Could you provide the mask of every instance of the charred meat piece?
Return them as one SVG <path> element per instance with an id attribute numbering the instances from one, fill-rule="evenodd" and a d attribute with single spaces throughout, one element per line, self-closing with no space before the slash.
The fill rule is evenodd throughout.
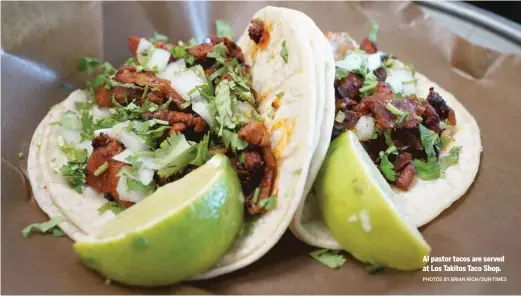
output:
<path id="1" fill-rule="evenodd" d="M 176 123 L 175 122 L 169 130 L 169 134 L 176 133 L 180 133 L 184 131 L 187 127 L 185 123 L 179 122 Z"/>
<path id="2" fill-rule="evenodd" d="M 429 94 L 427 97 L 427 101 L 434 109 L 441 119 L 447 119 L 449 123 L 450 124 L 454 126 L 456 125 L 456 118 L 454 110 L 448 106 L 443 98 L 436 92 L 435 92 L 433 87 L 432 86 L 429 90 Z"/>
<path id="3" fill-rule="evenodd" d="M 136 68 L 131 66 L 122 66 L 117 72 L 115 76 L 115 80 L 124 83 L 132 83 L 143 87 L 148 86 L 152 92 L 157 92 L 161 93 L 163 97 L 172 98 L 173 102 L 180 108 L 185 101 L 171 86 L 170 81 L 156 77 L 153 73 L 149 72 L 136 72 Z"/>
<path id="4" fill-rule="evenodd" d="M 249 152 L 244 152 L 244 160 L 243 165 L 244 163 L 244 168 L 249 171 L 254 170 L 260 168 L 264 166 L 264 163 L 261 156 L 258 152 L 254 151 L 247 151 Z"/>
<path id="5" fill-rule="evenodd" d="M 412 156 L 410 153 L 406 152 L 402 152 L 402 153 L 398 155 L 396 159 L 393 163 L 395 172 L 400 172 L 411 160 L 412 162 Z"/>
<path id="6" fill-rule="evenodd" d="M 99 106 L 106 107 L 113 107 L 112 97 L 120 104 L 125 105 L 137 99 L 140 100 L 143 92 L 143 90 L 136 88 L 129 88 L 121 86 L 117 86 L 111 89 L 106 89 L 104 85 L 95 89 L 95 98 L 96 102 Z"/>
<path id="7" fill-rule="evenodd" d="M 137 50 L 141 38 L 136 36 L 129 36 L 127 41 L 127 45 L 129 49 L 132 53 L 136 59 L 136 63 L 137 61 Z"/>
<path id="8" fill-rule="evenodd" d="M 205 64 L 206 62 L 208 53 L 212 52 L 213 48 L 213 45 L 208 43 L 202 43 L 192 48 L 188 49 L 188 53 L 193 56 L 194 56 L 196 62 L 201 64 Z"/>
<path id="9" fill-rule="evenodd" d="M 373 54 L 377 52 L 377 48 L 375 43 L 371 41 L 367 38 L 364 38 L 360 45 L 360 49 L 364 51 L 368 54 Z"/>
<path id="10" fill-rule="evenodd" d="M 244 57 L 241 49 L 234 41 L 227 37 L 221 38 L 213 37 L 213 35 L 210 39 L 211 44 L 214 45 L 223 42 L 227 49 L 226 53 L 227 57 L 232 58 L 237 58 L 240 63 L 244 63 Z"/>
<path id="11" fill-rule="evenodd" d="M 119 200 L 119 196 L 117 191 L 117 187 L 119 180 L 118 173 L 121 168 L 127 165 L 127 164 L 112 159 L 112 157 L 120 153 L 124 150 L 124 146 L 117 140 L 109 137 L 105 134 L 101 134 L 93 140 L 92 145 L 94 149 L 86 165 L 86 177 L 87 185 L 94 188 L 99 191 L 110 194 L 114 199 Z M 108 167 L 104 172 L 97 176 L 93 173 L 106 162 L 108 163 Z"/>
<path id="12" fill-rule="evenodd" d="M 177 123 L 181 123 L 188 127 L 193 127 L 194 132 L 198 133 L 205 132 L 207 127 L 205 120 L 201 117 L 197 115 L 190 114 L 177 111 L 165 110 L 159 110 L 152 112 L 146 112 L 141 115 L 141 118 L 145 120 L 156 119 L 167 121 L 169 122 L 169 124 L 178 129 L 183 127 L 180 125 L 176 125 Z"/>
<path id="13" fill-rule="evenodd" d="M 423 147 L 420 136 L 418 128 L 414 128 L 410 129 L 403 128 L 393 131 L 393 140 L 397 142 L 397 147 L 403 147 L 407 146 L 410 152 L 416 150 L 423 152 Z"/>
<path id="14" fill-rule="evenodd" d="M 405 191 L 408 190 L 411 184 L 412 183 L 416 172 L 414 164 L 410 161 L 409 161 L 397 175 L 395 182 L 396 187 L 397 187 Z"/>
<path id="15" fill-rule="evenodd" d="M 349 73 L 347 77 L 340 81 L 336 87 L 339 94 L 342 98 L 347 98 L 353 100 L 357 99 L 360 94 L 359 89 L 362 87 L 364 79 L 359 75 L 353 73 Z"/>
<path id="16" fill-rule="evenodd" d="M 424 125 L 431 130 L 437 132 L 439 132 L 440 128 L 439 129 L 440 118 L 438 114 L 432 106 L 426 101 L 424 101 L 422 105 L 423 105 L 424 111 L 422 115 L 421 113 L 424 123 Z"/>
<path id="17" fill-rule="evenodd" d="M 421 105 L 419 101 L 414 97 L 407 97 L 403 99 L 393 100 L 390 103 L 398 109 L 402 111 L 408 112 L 408 117 L 402 122 L 398 126 L 398 128 L 413 128 L 417 126 L 419 122 L 416 118 L 417 113 L 416 112 L 417 108 Z"/>
<path id="18" fill-rule="evenodd" d="M 257 121 L 252 121 L 242 128 L 238 133 L 239 138 L 245 140 L 250 144 L 255 146 L 266 147 L 270 147 L 270 140 L 269 135 L 263 122 Z"/>
<path id="19" fill-rule="evenodd" d="M 264 24 L 263 20 L 255 19 L 250 22 L 250 27 L 249 25 L 248 31 L 250 39 L 254 41 L 257 45 L 259 43 L 262 37 L 264 30 Z"/>
<path id="20" fill-rule="evenodd" d="M 274 181 L 276 177 L 277 168 L 276 165 L 276 159 L 274 155 L 271 150 L 271 147 L 262 147 L 262 154 L 265 164 L 262 177 L 260 184 L 260 192 L 258 198 L 259 201 L 266 198 L 270 197 L 272 190 Z M 248 200 L 247 207 L 249 214 L 262 214 L 266 212 L 266 210 L 258 206 L 258 203 L 255 203 L 250 197 Z"/>
<path id="21" fill-rule="evenodd" d="M 374 75 L 376 76 L 378 81 L 382 82 L 386 82 L 385 81 L 387 77 L 387 74 L 384 68 L 383 67 L 379 67 L 373 71 Z"/>

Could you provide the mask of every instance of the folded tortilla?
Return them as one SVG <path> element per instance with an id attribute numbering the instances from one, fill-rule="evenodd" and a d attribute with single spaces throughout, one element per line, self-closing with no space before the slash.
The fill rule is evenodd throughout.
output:
<path id="1" fill-rule="evenodd" d="M 328 43 L 314 23 L 302 13 L 283 8 L 267 7 L 257 12 L 252 18 L 262 20 L 269 33 L 269 38 L 264 46 L 258 46 L 248 37 L 248 27 L 238 42 L 243 51 L 247 65 L 251 65 L 252 85 L 261 101 L 258 110 L 265 119 L 265 124 L 270 134 L 272 149 L 277 160 L 278 171 L 273 191 L 278 200 L 276 208 L 252 221 L 251 231 L 242 233 L 213 269 L 193 279 L 205 279 L 225 274 L 246 266 L 257 260 L 275 245 L 287 228 L 303 196 L 311 161 L 322 127 L 316 118 L 329 117 L 334 107 L 329 106 L 328 112 L 323 112 L 323 105 L 335 95 L 326 86 L 333 83 L 334 60 Z M 37 203 L 50 217 L 60 216 L 65 219 L 58 225 L 72 240 L 79 241 L 94 237 L 105 224 L 116 216 L 109 210 L 100 215 L 98 209 L 107 202 L 102 194 L 87 186 L 81 195 L 69 186 L 57 170 L 68 161 L 59 148 L 60 137 L 65 131 L 58 125 L 54 124 L 66 111 L 75 109 L 75 103 L 87 101 L 86 92 L 77 89 L 65 100 L 54 106 L 38 126 L 31 141 L 28 159 L 28 173 Z M 108 109 L 95 106 L 88 112 L 96 118 L 107 116 Z M 90 140 L 76 144 L 80 148 L 92 149 Z M 316 37 L 321 34 L 321 39 L 310 38 L 304 28 L 312 29 Z M 287 62 L 280 53 L 283 46 L 287 52 Z M 274 100 L 278 100 L 277 108 L 272 107 Z"/>
<path id="2" fill-rule="evenodd" d="M 449 92 L 423 75 L 416 72 L 417 86 L 416 94 L 420 97 L 426 98 L 429 92 L 429 88 L 433 87 L 446 102 L 455 112 L 457 119 L 457 125 L 450 131 L 454 134 L 450 145 L 445 148 L 447 152 L 452 146 L 462 146 L 457 164 L 448 168 L 444 176 L 434 180 L 423 180 L 416 177 L 408 191 L 403 191 L 391 185 L 395 194 L 391 198 L 403 218 L 410 224 L 418 228 L 433 220 L 466 192 L 472 184 L 478 171 L 482 146 L 479 128 L 475 119 L 459 101 Z M 291 231 L 301 240 L 316 247 L 331 249 L 342 249 L 339 243 L 332 237 L 322 219 L 316 198 L 313 194 L 309 194 L 302 201 L 290 226 Z M 358 44 L 351 39 L 348 34 L 333 34 L 326 34 L 331 44 L 335 58 L 340 59 L 348 51 L 358 48 Z M 322 131 L 319 137 L 317 150 L 327 150 L 331 136 L 331 128 L 326 122 L 333 124 L 335 115 L 330 114 L 324 118 Z M 312 160 L 308 180 L 316 176 L 323 159 L 317 158 Z M 334 109 L 334 98 L 327 98 L 333 101 L 325 104 L 332 104 Z M 332 81 L 328 87 L 334 90 Z"/>

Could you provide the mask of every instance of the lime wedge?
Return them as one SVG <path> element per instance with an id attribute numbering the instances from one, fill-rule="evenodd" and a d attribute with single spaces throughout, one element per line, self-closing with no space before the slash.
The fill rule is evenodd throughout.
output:
<path id="1" fill-rule="evenodd" d="M 238 177 L 232 168 L 229 159 L 222 155 L 216 155 L 205 164 L 178 181 L 165 185 L 139 203 L 126 210 L 107 223 L 100 232 L 96 240 L 75 242 L 74 249 L 86 265 L 100 272 L 109 279 L 130 285 L 143 286 L 162 286 L 188 279 L 211 268 L 224 254 L 234 241 L 239 232 L 243 222 L 244 208 L 244 199 Z"/>
<path id="2" fill-rule="evenodd" d="M 356 135 L 350 130 L 341 135 L 331 143 L 326 159 L 321 168 L 315 184 L 315 189 L 324 221 L 333 236 L 343 248 L 360 261 L 375 264 L 383 264 L 388 267 L 404 270 L 414 270 L 424 266 L 423 257 L 429 255 L 430 247 L 416 228 L 411 226 L 401 217 L 398 209 L 393 203 L 394 193 L 358 140 Z"/>

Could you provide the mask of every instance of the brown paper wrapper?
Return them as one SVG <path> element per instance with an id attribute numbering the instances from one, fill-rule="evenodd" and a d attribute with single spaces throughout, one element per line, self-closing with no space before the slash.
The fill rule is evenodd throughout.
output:
<path id="1" fill-rule="evenodd" d="M 521 179 L 521 131 L 521 105 L 518 91 L 521 73 L 521 57 L 503 54 L 473 45 L 441 28 L 425 17 L 414 4 L 403 2 L 348 2 L 169 2 L 2 2 L 2 190 L 2 294 L 118 294 L 129 293 L 198 294 L 210 292 L 220 294 L 472 294 L 516 294 L 520 292 L 521 232 L 521 195 L 518 190 Z M 126 48 L 126 39 L 128 35 L 151 36 L 154 30 L 166 34 L 173 40 L 187 39 L 193 36 L 202 37 L 215 31 L 214 19 L 227 19 L 237 35 L 241 34 L 255 11 L 268 4 L 295 8 L 308 14 L 323 31 L 347 31 L 357 40 L 361 40 L 369 31 L 371 19 L 379 22 L 378 47 L 405 61 L 413 63 L 416 69 L 454 94 L 475 117 L 481 129 L 484 150 L 480 170 L 474 184 L 464 196 L 435 220 L 420 230 L 433 249 L 432 256 L 505 256 L 505 262 L 488 264 L 501 267 L 501 272 L 406 272 L 390 271 L 369 275 L 362 264 L 349 257 L 347 262 L 340 270 L 332 270 L 312 259 L 307 253 L 314 249 L 297 240 L 288 232 L 268 254 L 247 268 L 211 280 L 187 283 L 197 288 L 176 286 L 156 289 L 134 289 L 115 284 L 107 285 L 102 277 L 82 265 L 73 252 L 70 239 L 38 235 L 24 240 L 20 232 L 26 225 L 47 219 L 32 198 L 29 184 L 25 179 L 26 159 L 17 159 L 18 152 L 26 153 L 33 132 L 50 107 L 68 96 L 61 84 L 70 82 L 76 87 L 82 86 L 80 77 L 75 69 L 77 58 L 84 55 L 99 57 L 117 65 L 122 63 L 129 54 Z M 428 277 L 507 277 L 506 281 L 427 281 Z"/>

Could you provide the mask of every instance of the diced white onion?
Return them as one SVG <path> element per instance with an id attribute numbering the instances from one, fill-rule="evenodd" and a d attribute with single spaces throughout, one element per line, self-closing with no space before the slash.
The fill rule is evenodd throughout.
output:
<path id="1" fill-rule="evenodd" d="M 149 51 L 153 49 L 154 47 L 154 45 L 150 42 L 147 40 L 143 38 L 141 38 L 136 51 L 137 55 L 137 59 L 140 65 L 143 65 L 143 63 L 148 55 Z"/>
<path id="2" fill-rule="evenodd" d="M 372 71 L 381 67 L 382 63 L 381 59 L 382 53 L 379 52 L 371 55 L 369 55 L 367 63 L 367 67 L 369 71 Z"/>
<path id="3" fill-rule="evenodd" d="M 126 148 L 132 151 L 137 151 L 148 150 L 149 146 L 145 144 L 142 140 L 133 134 L 133 133 L 122 130 L 119 134 L 117 138 L 120 142 L 124 144 Z"/>
<path id="4" fill-rule="evenodd" d="M 402 80 L 397 75 L 393 75 L 389 74 L 390 75 L 387 75 L 385 82 L 390 85 L 392 92 L 396 94 L 398 93 L 402 93 L 403 91 L 403 87 Z"/>
<path id="5" fill-rule="evenodd" d="M 109 109 L 110 108 L 103 107 L 93 106 L 90 113 L 93 117 L 93 118 L 97 119 L 102 118 L 106 118 L 110 116 L 111 115 Z"/>
<path id="6" fill-rule="evenodd" d="M 77 143 L 81 141 L 81 136 L 80 131 L 76 130 L 72 130 L 61 127 L 60 128 L 60 133 L 65 141 L 65 142 L 70 143 L 70 142 Z"/>
<path id="7" fill-rule="evenodd" d="M 373 137 L 374 129 L 375 125 L 373 117 L 367 116 L 361 116 L 357 123 L 355 127 L 355 132 L 360 142 L 361 141 L 365 141 L 369 140 Z"/>
<path id="8" fill-rule="evenodd" d="M 154 48 L 151 53 L 150 57 L 146 66 L 149 69 L 157 69 L 157 71 L 163 71 L 166 67 L 170 58 L 170 52 L 167 51 L 163 49 L 158 48 Z"/>
<path id="9" fill-rule="evenodd" d="M 336 64 L 337 67 L 343 68 L 348 71 L 350 71 L 361 68 L 362 64 L 365 64 L 367 57 L 367 56 L 361 53 L 354 51 L 349 53 L 348 53 L 346 57 L 342 60 L 338 61 Z"/>
<path id="10" fill-rule="evenodd" d="M 142 184 L 147 185 L 153 180 L 154 172 L 152 169 L 144 168 L 140 168 L 138 172 L 139 174 L 139 180 Z"/>
<path id="11" fill-rule="evenodd" d="M 117 190 L 119 197 L 120 200 L 128 201 L 132 202 L 137 203 L 146 197 L 146 193 L 145 192 L 137 191 L 133 191 L 129 190 L 127 183 L 127 177 L 123 175 L 122 175 L 119 179 L 117 187 Z"/>
<path id="12" fill-rule="evenodd" d="M 163 72 L 156 75 L 160 78 L 170 80 L 172 88 L 185 100 L 192 102 L 192 110 L 198 114 L 212 127 L 214 122 L 212 117 L 210 114 L 207 101 L 200 94 L 198 90 L 195 90 L 192 94 L 188 94 L 198 86 L 206 84 L 193 70 L 186 70 L 183 59 L 169 64 Z"/>
<path id="13" fill-rule="evenodd" d="M 133 152 L 129 149 L 125 149 L 125 150 L 118 154 L 113 157 L 112 159 L 129 164 L 131 164 L 125 159 L 129 156 L 132 155 Z"/>

